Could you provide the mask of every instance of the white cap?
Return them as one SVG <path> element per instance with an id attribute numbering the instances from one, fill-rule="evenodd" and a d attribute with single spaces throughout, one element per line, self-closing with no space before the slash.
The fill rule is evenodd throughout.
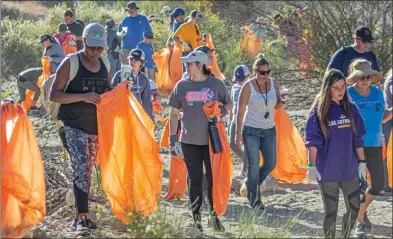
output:
<path id="1" fill-rule="evenodd" d="M 169 11 L 170 13 L 171 9 L 169 6 L 164 6 L 161 12 L 162 13 L 168 12 Z"/>
<path id="2" fill-rule="evenodd" d="M 208 59 L 207 55 L 203 52 L 198 50 L 195 50 L 191 52 L 186 56 L 179 59 L 183 62 L 200 62 L 206 65 L 208 64 Z"/>

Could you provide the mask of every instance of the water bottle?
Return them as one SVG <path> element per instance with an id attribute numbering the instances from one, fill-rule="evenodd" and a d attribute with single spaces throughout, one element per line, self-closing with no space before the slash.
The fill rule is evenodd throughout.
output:
<path id="1" fill-rule="evenodd" d="M 216 123 L 216 118 L 211 119 L 208 124 L 208 129 L 210 140 L 212 145 L 213 153 L 221 153 L 222 151 L 222 147 L 219 135 L 218 129 Z"/>

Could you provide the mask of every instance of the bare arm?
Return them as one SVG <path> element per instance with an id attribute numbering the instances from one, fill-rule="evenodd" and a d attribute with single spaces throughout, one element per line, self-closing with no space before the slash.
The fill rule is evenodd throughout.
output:
<path id="1" fill-rule="evenodd" d="M 175 135 L 177 135 L 178 129 L 178 120 L 180 113 L 180 109 L 175 109 L 177 108 L 172 107 L 170 112 L 169 121 L 169 128 L 170 136 Z"/>
<path id="2" fill-rule="evenodd" d="M 236 121 L 236 132 L 237 134 L 241 134 L 241 132 L 244 116 L 249 99 L 250 95 L 250 86 L 251 82 L 250 82 L 246 84 L 242 87 L 242 88 L 239 95 L 238 109 Z"/>
<path id="3" fill-rule="evenodd" d="M 276 90 L 277 102 L 275 106 L 275 109 L 280 109 L 283 105 L 283 103 L 281 99 L 280 88 L 280 86 L 277 80 L 274 80 L 274 85 Z"/>
<path id="4" fill-rule="evenodd" d="M 391 119 L 392 117 L 392 115 L 393 107 L 389 109 L 386 109 L 385 110 L 385 112 L 383 116 L 383 123 L 385 123 Z M 385 105 L 385 109 L 386 107 L 386 103 Z"/>
<path id="5" fill-rule="evenodd" d="M 316 164 L 317 148 L 314 146 L 310 146 L 308 149 L 308 160 L 309 164 L 316 165 Z"/>

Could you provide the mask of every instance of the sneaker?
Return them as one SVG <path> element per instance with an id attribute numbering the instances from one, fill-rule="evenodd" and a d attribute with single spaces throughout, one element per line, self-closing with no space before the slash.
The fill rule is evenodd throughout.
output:
<path id="1" fill-rule="evenodd" d="M 198 230 L 201 233 L 203 233 L 203 229 L 201 223 L 201 215 L 202 214 L 198 213 L 194 215 L 194 221 L 193 225 L 194 229 Z"/>
<path id="2" fill-rule="evenodd" d="M 225 228 L 224 227 L 215 213 L 214 211 L 213 214 L 210 215 L 208 221 L 208 226 L 214 230 L 216 232 L 225 232 Z"/>
<path id="3" fill-rule="evenodd" d="M 95 223 L 91 220 L 85 217 L 82 217 L 77 223 L 76 230 L 79 231 L 84 231 L 92 229 L 96 229 L 97 228 Z"/>
<path id="4" fill-rule="evenodd" d="M 242 171 L 236 176 L 235 175 L 235 179 L 241 180 L 242 179 L 246 178 L 247 176 L 246 172 Z"/>
<path id="5" fill-rule="evenodd" d="M 259 210 L 264 210 L 265 208 L 264 204 L 260 201 L 257 201 L 257 203 L 256 201 L 252 207 L 252 209 Z"/>
<path id="6" fill-rule="evenodd" d="M 356 236 L 361 237 L 363 237 L 366 233 L 366 227 L 364 223 L 358 223 L 356 227 L 355 232 Z"/>
<path id="7" fill-rule="evenodd" d="M 72 230 L 76 230 L 77 228 L 77 224 L 78 222 L 76 218 L 73 218 L 72 222 L 71 223 L 70 227 Z"/>
<path id="8" fill-rule="evenodd" d="M 364 217 L 364 221 L 365 227 L 367 231 L 371 231 L 372 228 L 371 223 L 367 215 L 367 212 L 365 212 Z"/>

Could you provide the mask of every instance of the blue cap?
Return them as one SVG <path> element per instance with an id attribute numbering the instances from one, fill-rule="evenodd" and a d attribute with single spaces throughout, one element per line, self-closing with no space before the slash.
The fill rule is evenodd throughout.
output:
<path id="1" fill-rule="evenodd" d="M 172 12 L 170 16 L 175 17 L 183 15 L 185 15 L 185 13 L 183 9 L 181 8 L 175 8 L 173 12 Z"/>
<path id="2" fill-rule="evenodd" d="M 233 82 L 240 81 L 244 81 L 249 74 L 250 74 L 249 71 L 248 67 L 244 65 L 239 65 L 235 68 L 234 73 Z"/>
<path id="3" fill-rule="evenodd" d="M 153 32 L 149 30 L 146 30 L 143 35 L 145 37 L 148 39 L 154 39 Z"/>

